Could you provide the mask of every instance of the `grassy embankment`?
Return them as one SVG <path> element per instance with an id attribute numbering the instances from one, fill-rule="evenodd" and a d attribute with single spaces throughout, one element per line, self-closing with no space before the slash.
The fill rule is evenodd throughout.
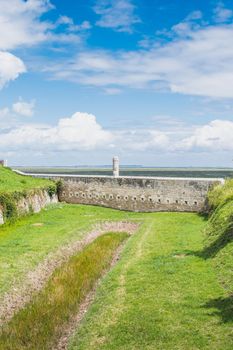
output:
<path id="1" fill-rule="evenodd" d="M 34 178 L 32 177 L 20 175 L 12 171 L 11 169 L 0 166 L 0 193 L 6 193 L 21 192 L 29 190 L 44 188 L 49 187 L 53 182 L 49 180 L 45 179 Z"/>
<path id="2" fill-rule="evenodd" d="M 212 208 L 212 214 L 208 222 L 206 229 L 206 246 L 202 253 L 203 257 L 212 261 L 215 268 L 218 272 L 219 279 L 221 283 L 227 291 L 228 293 L 227 297 L 217 299 L 212 301 L 212 306 L 218 308 L 222 316 L 225 321 L 233 321 L 233 180 L 228 180 L 223 187 L 218 185 L 214 190 L 209 193 L 209 201 Z"/>
<path id="3" fill-rule="evenodd" d="M 43 189 L 47 191 L 51 195 L 56 192 L 56 184 L 49 180 L 30 177 L 24 176 L 14 173 L 11 169 L 0 166 L 0 206 L 3 212 L 5 221 L 14 221 L 17 217 L 17 212 L 16 203 L 20 198 L 25 197 L 33 193 L 38 190 Z"/>
<path id="4" fill-rule="evenodd" d="M 71 316 L 77 312 L 77 307 L 84 297 L 93 287 L 95 283 L 101 276 L 103 272 L 109 265 L 112 259 L 115 250 L 127 237 L 127 233 L 114 234 L 116 233 L 109 233 L 98 238 L 77 255 L 72 257 L 69 261 L 55 271 L 45 288 L 42 290 L 26 308 L 18 312 L 13 318 L 3 329 L 0 339 L 0 349 L 9 350 L 18 349 L 22 350 L 51 349 L 54 342 L 61 336 L 63 328 Z"/>

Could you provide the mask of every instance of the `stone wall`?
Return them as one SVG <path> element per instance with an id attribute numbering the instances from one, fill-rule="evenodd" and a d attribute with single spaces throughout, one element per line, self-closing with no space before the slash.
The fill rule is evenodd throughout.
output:
<path id="1" fill-rule="evenodd" d="M 22 216 L 27 214 L 31 212 L 37 213 L 38 212 L 47 205 L 49 204 L 56 203 L 58 202 L 58 198 L 57 194 L 53 194 L 51 197 L 46 190 L 40 189 L 35 190 L 37 191 L 33 190 L 34 191 L 30 193 L 30 191 L 25 198 L 23 195 L 16 203 L 17 212 L 18 216 Z M 4 224 L 4 217 L 3 210 L 0 206 L 0 224 Z"/>
<path id="2" fill-rule="evenodd" d="M 124 210 L 143 212 L 170 211 L 193 212 L 201 212 L 207 209 L 206 199 L 208 190 L 215 184 L 223 182 L 222 179 L 174 178 L 161 178 L 139 177 L 119 177 L 115 178 L 110 176 L 91 176 L 65 175 L 63 176 L 51 176 L 56 180 L 61 179 L 63 183 L 59 192 L 59 200 L 69 203 L 73 203 L 97 205 Z"/>

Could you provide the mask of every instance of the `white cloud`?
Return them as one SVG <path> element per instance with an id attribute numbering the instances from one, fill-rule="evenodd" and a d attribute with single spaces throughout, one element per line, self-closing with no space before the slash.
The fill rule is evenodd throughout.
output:
<path id="1" fill-rule="evenodd" d="M 86 113 L 77 112 L 70 117 L 60 119 L 56 126 L 37 124 L 15 125 L 11 124 L 11 129 L 9 129 L 10 125 L 1 131 L 0 136 L 0 152 L 24 150 L 27 154 L 27 150 L 45 153 L 50 152 L 60 152 L 93 151 L 101 149 L 101 152 L 112 152 L 124 154 L 133 154 L 139 156 L 139 153 L 146 155 L 149 153 L 155 155 L 168 154 L 191 154 L 203 152 L 232 152 L 233 148 L 233 121 L 227 120 L 213 120 L 209 124 L 197 126 L 191 126 L 181 124 L 170 116 L 166 118 L 159 116 L 153 118 L 152 126 L 144 129 L 135 128 L 108 130 L 104 129 L 97 121 L 94 115 Z M 9 115 L 9 109 L 5 108 L 0 111 L 0 116 L 3 119 Z"/>
<path id="2" fill-rule="evenodd" d="M 52 6 L 50 2 L 46 0 L 30 0 L 26 1 L 20 0 L 12 0 L 10 1 L 0 0 L 0 48 L 6 50 L 11 50 L 23 45 L 28 45 L 30 46 L 42 42 L 46 39 L 47 31 L 51 29 L 51 23 L 45 21 L 41 21 L 40 18 L 43 14 L 52 8 Z"/>
<path id="3" fill-rule="evenodd" d="M 224 150 L 229 150 L 227 151 L 233 150 L 233 122 L 228 120 L 213 120 L 209 124 L 196 128 L 191 136 L 187 138 L 185 138 L 178 144 L 178 148 L 186 150 L 198 148 L 204 149 L 219 150 L 223 151 Z"/>
<path id="4" fill-rule="evenodd" d="M 121 87 L 160 89 L 183 94 L 205 96 L 216 98 L 233 98 L 233 25 L 221 25 L 189 30 L 189 37 L 182 37 L 176 38 L 169 42 L 159 45 L 156 41 L 148 48 L 135 51 L 118 51 L 112 52 L 100 50 L 96 51 L 84 51 L 80 53 L 74 58 L 61 64 L 55 64 L 48 69 L 52 72 L 53 78 L 72 81 L 82 84 L 107 88 L 123 88 Z"/>
<path id="5" fill-rule="evenodd" d="M 67 16 L 60 16 L 56 22 L 57 27 L 58 26 L 63 25 L 67 26 L 68 30 L 68 31 L 73 32 L 85 30 L 91 29 L 91 25 L 89 21 L 83 21 L 81 24 L 77 25 L 75 24 L 73 19 Z"/>
<path id="6" fill-rule="evenodd" d="M 9 112 L 9 108 L 5 107 L 1 109 L 0 110 L 0 120 L 3 119 L 4 119 L 8 116 L 10 111 Z"/>
<path id="7" fill-rule="evenodd" d="M 146 129 L 142 130 L 127 130 L 117 133 L 116 138 L 117 140 L 116 145 L 121 145 L 117 148 L 128 151 L 140 152 L 144 152 L 148 150 L 160 151 L 165 149 L 169 147 L 170 141 L 169 137 L 167 133 L 162 131 L 150 129 Z"/>
<path id="8" fill-rule="evenodd" d="M 27 147 L 30 145 L 30 147 L 38 150 L 48 148 L 56 150 L 87 150 L 100 147 L 103 147 L 111 142 L 113 137 L 112 133 L 104 129 L 98 124 L 94 115 L 86 113 L 77 112 L 69 118 L 60 119 L 57 125 L 55 126 L 26 125 L 15 128 L 8 132 L 0 134 L 0 148 L 15 149 Z"/>
<path id="9" fill-rule="evenodd" d="M 231 9 L 227 9 L 221 1 L 216 8 L 214 10 L 214 20 L 218 23 L 223 23 L 227 22 L 233 18 L 233 11 Z"/>
<path id="10" fill-rule="evenodd" d="M 107 95 L 117 95 L 121 93 L 121 89 L 117 88 L 113 88 L 109 87 L 110 88 L 107 88 L 104 90 Z"/>
<path id="11" fill-rule="evenodd" d="M 59 20 L 52 22 L 43 18 L 43 15 L 54 8 L 54 7 L 49 0 L 12 0 L 8 1 L 4 0 L 0 0 L 0 84 L 0 89 L 8 82 L 17 78 L 22 73 L 26 71 L 25 66 L 21 59 L 7 52 L 13 50 L 23 47 L 30 47 L 48 42 L 63 45 L 81 43 L 81 32 L 90 28 L 89 22 L 85 21 L 79 25 L 76 25 L 72 19 L 62 15 Z M 66 26 L 62 33 L 58 30 L 60 25 L 64 25 Z"/>
<path id="12" fill-rule="evenodd" d="M 134 24 L 140 22 L 139 17 L 135 15 L 135 7 L 131 0 L 97 0 L 94 10 L 96 14 L 101 16 L 99 20 L 98 20 L 95 25 L 106 28 L 110 28 L 116 31 L 121 32 L 125 32 L 132 33 Z"/>
<path id="13" fill-rule="evenodd" d="M 23 62 L 17 57 L 7 52 L 1 52 L 0 50 L 0 89 L 6 84 L 10 81 L 14 80 L 22 73 L 26 72 L 26 68 Z"/>
<path id="14" fill-rule="evenodd" d="M 18 114 L 23 116 L 30 117 L 34 115 L 34 113 L 35 101 L 27 102 L 24 101 L 20 98 L 18 102 L 14 103 L 12 107 L 13 111 Z"/>
<path id="15" fill-rule="evenodd" d="M 90 22 L 85 21 L 78 25 L 75 24 L 72 18 L 65 16 L 61 16 L 53 22 L 43 19 L 43 15 L 54 8 L 54 7 L 49 0 L 14 0 L 8 1 L 4 0 L 0 0 L 0 49 L 5 50 L 11 50 L 19 47 L 26 46 L 30 47 L 36 45 L 46 42 L 66 43 L 75 42 L 80 42 L 81 38 L 78 32 L 81 32 L 91 28 Z M 57 29 L 60 25 L 66 26 L 61 34 Z"/>

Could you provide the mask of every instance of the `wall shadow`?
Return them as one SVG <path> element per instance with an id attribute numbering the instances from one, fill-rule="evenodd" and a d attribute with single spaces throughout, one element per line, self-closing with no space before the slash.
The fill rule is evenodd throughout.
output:
<path id="1" fill-rule="evenodd" d="M 216 315 L 220 317 L 222 322 L 224 323 L 233 322 L 233 295 L 230 296 L 225 298 L 222 297 L 211 300 L 207 302 L 204 306 L 206 308 L 214 308 L 218 310 L 212 312 L 213 315 Z"/>

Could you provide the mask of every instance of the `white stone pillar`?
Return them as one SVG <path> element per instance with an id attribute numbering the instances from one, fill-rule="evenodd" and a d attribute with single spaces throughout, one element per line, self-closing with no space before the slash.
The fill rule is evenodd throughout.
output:
<path id="1" fill-rule="evenodd" d="M 119 177 L 119 158 L 118 156 L 114 156 L 113 159 L 113 176 L 115 177 Z"/>

